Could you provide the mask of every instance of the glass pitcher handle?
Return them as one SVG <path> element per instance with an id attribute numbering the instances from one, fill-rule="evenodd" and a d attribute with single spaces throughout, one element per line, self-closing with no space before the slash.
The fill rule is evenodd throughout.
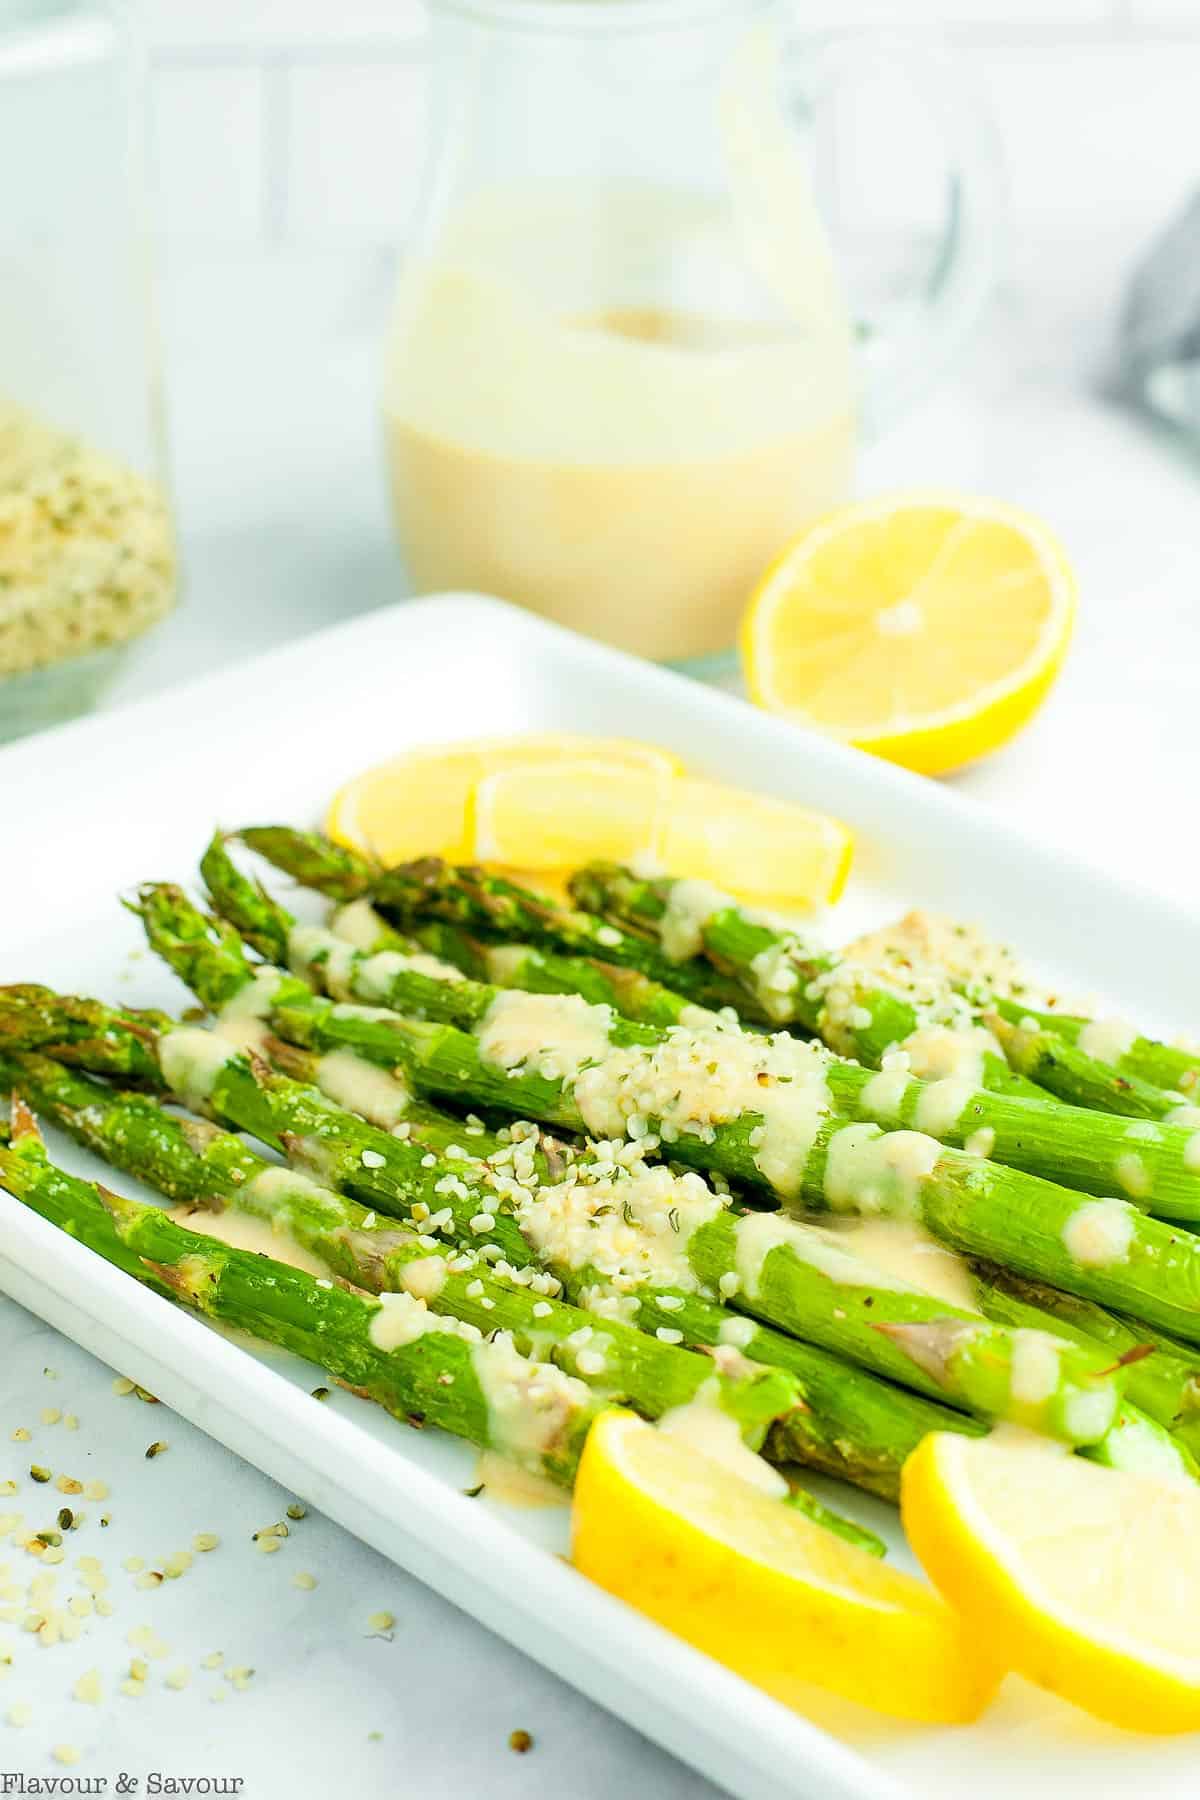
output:
<path id="1" fill-rule="evenodd" d="M 864 440 L 873 441 L 933 383 L 956 354 L 981 313 L 995 283 L 1007 230 L 1005 184 L 998 138 L 983 99 L 962 66 L 949 52 L 882 35 L 865 34 L 831 40 L 819 46 L 797 44 L 788 64 L 796 70 L 793 98 L 810 112 L 823 101 L 880 72 L 902 79 L 934 126 L 945 156 L 945 216 L 941 237 L 929 260 L 932 272 L 923 301 L 908 295 L 894 322 L 879 332 L 873 356 L 871 320 L 857 321 L 868 342 L 861 360 L 868 370 L 860 395 L 860 423 Z M 827 221 L 837 261 L 837 223 Z"/>

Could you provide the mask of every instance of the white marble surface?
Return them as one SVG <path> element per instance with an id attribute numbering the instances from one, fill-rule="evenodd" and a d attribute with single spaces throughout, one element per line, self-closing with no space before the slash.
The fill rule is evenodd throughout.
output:
<path id="1" fill-rule="evenodd" d="M 31 1458 L 112 1484 L 112 1524 L 103 1536 L 116 1610 L 77 1645 L 33 1652 L 16 1625 L 0 1623 L 0 1643 L 19 1638 L 14 1669 L 0 1681 L 0 1711 L 28 1700 L 33 1722 L 0 1733 L 0 1768 L 51 1775 L 50 1746 L 70 1742 L 85 1752 L 78 1772 L 241 1776 L 253 1800 L 314 1800 L 328 1793 L 519 1796 L 552 1789 L 575 1800 L 611 1793 L 703 1795 L 705 1784 L 322 1519 L 305 1519 L 279 1555 L 261 1557 L 248 1534 L 279 1516 L 287 1496 L 180 1420 L 111 1393 L 111 1375 L 10 1305 L 0 1304 L 0 1477 L 24 1475 Z M 1023 219 L 1013 279 L 957 377 L 862 461 L 865 490 L 932 484 L 978 489 L 1033 506 L 1059 529 L 1079 567 L 1083 601 L 1077 646 L 1049 707 L 1025 737 L 992 763 L 959 778 L 965 789 L 1079 851 L 1186 899 L 1199 871 L 1195 844 L 1175 796 L 1192 784 L 1200 735 L 1195 698 L 1200 639 L 1196 585 L 1200 488 L 1189 464 L 1093 391 L 1120 274 L 1151 222 L 1136 198 L 1090 227 L 1082 212 Z M 378 470 L 374 338 L 391 280 L 382 260 L 348 273 L 345 258 L 247 256 L 173 271 L 168 312 L 177 472 L 188 567 L 187 605 L 119 682 L 112 704 L 397 597 L 401 590 Z M 208 1529 L 224 1541 L 177 1583 L 142 1593 L 118 1564 L 129 1553 L 155 1562 Z M 170 1647 L 142 1700 L 120 1695 L 128 1630 L 146 1621 Z M 213 1650 L 257 1673 L 217 1706 L 209 1695 L 230 1685 L 198 1665 Z M 67 1698 L 75 1676 L 100 1667 L 106 1696 L 96 1709 Z M 43 1406 L 69 1407 L 81 1420 L 77 1436 L 36 1422 Z M 381 1608 L 397 1615 L 392 1642 L 366 1636 L 366 1619 Z M 534 1733 L 534 1752 L 518 1758 L 505 1745 L 518 1726 Z M 164 1688 L 161 1673 L 185 1663 L 193 1674 L 185 1692 Z M 153 1437 L 167 1438 L 171 1451 L 147 1465 L 142 1452 Z M 300 1568 L 319 1577 L 312 1593 L 290 1584 Z M 16 1506 L 42 1514 L 25 1478 Z M 34 1430 L 31 1445 L 9 1439 L 18 1423 Z"/>
<path id="2" fill-rule="evenodd" d="M 0 1480 L 16 1479 L 20 1492 L 0 1505 L 23 1514 L 29 1531 L 52 1526 L 63 1504 L 84 1515 L 61 1566 L 47 1571 L 5 1541 L 0 1586 L 24 1587 L 39 1572 L 57 1579 L 47 1603 L 62 1610 L 83 1588 L 77 1557 L 101 1559 L 112 1616 L 85 1618 L 79 1641 L 43 1647 L 17 1623 L 0 1622 L 0 1658 L 11 1648 L 13 1660 L 0 1682 L 0 1775 L 108 1777 L 111 1794 L 122 1771 L 138 1779 L 143 1794 L 150 1775 L 241 1779 L 246 1800 L 325 1800 L 325 1796 L 485 1795 L 514 1800 L 555 1787 L 564 1795 L 599 1799 L 632 1780 L 668 1800 L 716 1790 L 317 1513 L 289 1524 L 290 1536 L 276 1554 L 257 1551 L 251 1534 L 283 1518 L 294 1498 L 165 1407 L 113 1392 L 113 1372 L 11 1302 L 0 1299 Z M 174 1551 L 189 1550 L 197 1533 L 215 1533 L 221 1542 L 157 1589 L 139 1588 L 127 1557 L 159 1570 Z M 29 1480 L 31 1462 L 111 1489 L 104 1500 L 69 1497 Z M 95 1706 L 71 1698 L 74 1683 L 90 1669 L 99 1672 L 102 1696 Z M 148 1664 L 145 1692 L 134 1698 L 120 1690 L 135 1657 Z M 534 1735 L 534 1748 L 523 1757 L 508 1749 L 509 1734 L 520 1727 Z M 76 1414 L 79 1429 L 38 1423 L 47 1408 Z M 61 1745 L 79 1751 L 78 1765 L 62 1766 L 52 1754 Z M 380 1612 L 395 1616 L 389 1632 L 371 1627 Z M 22 1705 L 32 1714 L 24 1727 L 8 1722 Z M 317 1577 L 315 1589 L 294 1586 L 301 1572 Z M 149 1462 L 144 1453 L 154 1440 L 168 1448 Z M 32 1441 L 11 1441 L 18 1427 L 30 1429 Z M 169 1684 L 179 1670 L 189 1678 L 182 1690 Z M 202 1666 L 220 1651 L 220 1667 Z"/>

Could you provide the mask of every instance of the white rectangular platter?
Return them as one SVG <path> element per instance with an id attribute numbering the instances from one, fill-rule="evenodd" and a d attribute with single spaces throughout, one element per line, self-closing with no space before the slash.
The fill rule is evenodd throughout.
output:
<path id="1" fill-rule="evenodd" d="M 828 927 L 840 937 L 919 902 L 979 920 L 1065 981 L 1167 1027 L 1186 1028 L 1200 1017 L 1200 931 L 1183 911 L 1075 863 L 941 788 L 762 716 L 737 701 L 476 596 L 448 596 L 394 607 L 154 700 L 25 742 L 0 754 L 0 981 L 37 980 L 134 1004 L 182 1005 L 183 991 L 138 950 L 139 928 L 114 898 L 142 878 L 190 880 L 211 827 L 269 820 L 316 823 L 324 801 L 347 776 L 406 747 L 460 736 L 560 729 L 662 742 L 708 775 L 834 811 L 854 826 L 861 844 L 850 892 Z M 464 1500 L 474 1463 L 468 1450 L 434 1433 L 414 1433 L 344 1395 L 335 1407 L 312 1402 L 313 1368 L 275 1356 L 261 1360 L 121 1276 L 46 1224 L 0 1197 L 0 1287 L 520 1647 L 717 1782 L 748 1800 L 858 1800 L 911 1793 L 977 1800 L 1117 1800 L 1137 1784 L 1165 1797 L 1196 1794 L 1194 1744 L 1145 1740 L 1101 1728 L 1014 1680 L 979 1726 L 952 1731 L 905 1729 L 813 1699 L 821 1726 L 790 1713 L 583 1581 L 553 1552 L 565 1546 L 565 1517 Z M 838 1503 L 888 1531 L 898 1561 L 908 1558 L 893 1514 L 839 1490 Z M 55 1138 L 53 1152 L 78 1170 L 99 1175 L 99 1166 Z"/>

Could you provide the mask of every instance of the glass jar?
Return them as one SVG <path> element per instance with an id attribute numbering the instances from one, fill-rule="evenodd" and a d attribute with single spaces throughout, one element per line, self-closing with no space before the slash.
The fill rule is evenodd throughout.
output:
<path id="1" fill-rule="evenodd" d="M 898 411 L 954 343 L 987 287 L 996 201 L 987 134 L 955 85 L 909 51 L 808 43 L 763 0 L 433 0 L 437 84 L 427 171 L 389 346 L 384 409 L 394 511 L 412 583 L 418 591 L 469 588 L 495 593 L 628 649 L 705 669 L 729 647 L 749 591 L 769 562 L 804 523 L 848 495 L 859 430 Z M 899 283 L 886 230 L 866 233 L 855 196 L 826 179 L 825 137 L 846 134 L 837 98 L 881 72 L 904 83 L 940 142 L 936 228 L 916 263 L 906 242 Z M 867 135 L 886 186 L 887 132 Z M 889 202 L 884 228 L 906 223 Z"/>
<path id="2" fill-rule="evenodd" d="M 167 491 L 143 189 L 140 71 L 125 4 L 74 4 L 69 0 L 0 0 L 0 741 L 70 717 L 93 706 L 134 639 L 171 609 L 175 594 L 175 553 Z"/>

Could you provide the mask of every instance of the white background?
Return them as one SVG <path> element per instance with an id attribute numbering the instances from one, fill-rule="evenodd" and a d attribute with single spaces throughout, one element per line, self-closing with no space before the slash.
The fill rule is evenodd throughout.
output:
<path id="1" fill-rule="evenodd" d="M 1200 490 L 1188 461 L 1100 393 L 1123 281 L 1147 243 L 1200 181 L 1200 0 L 954 0 L 886 6 L 828 1 L 804 7 L 814 27 L 941 23 L 997 116 L 1009 170 L 1013 232 L 1001 289 L 970 351 L 946 384 L 863 460 L 863 490 L 929 484 L 974 488 L 1035 507 L 1062 533 L 1081 573 L 1082 610 L 1077 647 L 1047 712 L 1018 744 L 962 784 L 1088 854 L 1187 896 L 1198 874 L 1189 804 L 1197 770 Z M 400 595 L 376 446 L 377 346 L 417 167 L 425 84 L 422 12 L 408 0 L 162 0 L 151 6 L 153 107 L 174 457 L 188 570 L 187 606 L 122 679 L 115 701 Z M 107 1700 L 98 1712 L 67 1700 L 66 1663 L 20 1638 L 15 1672 L 0 1681 L 0 1715 L 17 1698 L 34 1703 L 33 1725 L 0 1733 L 0 1767 L 52 1774 L 49 1745 L 72 1740 L 87 1752 L 77 1773 L 170 1767 L 181 1773 L 235 1773 L 275 1746 L 279 1778 L 256 1781 L 253 1800 L 332 1793 L 459 1796 L 702 1795 L 704 1785 L 329 1525 L 313 1519 L 280 1556 L 260 1558 L 246 1532 L 279 1516 L 283 1495 L 179 1421 L 110 1394 L 110 1377 L 10 1307 L 0 1311 L 0 1476 L 22 1473 L 31 1449 L 8 1438 L 45 1405 L 70 1405 L 83 1419 L 76 1461 L 115 1482 L 112 1555 L 162 1556 L 201 1529 L 219 1530 L 227 1544 L 162 1595 L 131 1594 L 73 1667 L 103 1665 Z M 114 1693 L 130 1623 L 153 1621 L 194 1676 L 189 1690 L 133 1702 Z M 261 1666 L 249 1690 L 215 1707 L 195 1665 L 214 1648 Z M 378 1607 L 397 1613 L 394 1642 L 366 1639 L 362 1623 Z M 536 1751 L 518 1759 L 504 1745 L 514 1726 L 534 1732 Z M 141 1438 L 168 1437 L 170 1456 L 145 1466 Z M 45 1429 L 32 1450 L 62 1467 L 61 1442 Z M 319 1574 L 315 1593 L 293 1590 L 286 1576 L 298 1566 Z M 59 1384 L 28 1381 L 45 1363 L 63 1371 Z"/>
<path id="2" fill-rule="evenodd" d="M 417 178 L 425 82 L 423 5 L 412 0 L 149 0 L 157 126 L 166 222 L 172 236 L 249 244 L 392 245 L 401 231 Z M 1161 113 L 1154 96 L 1198 64 L 1200 3 L 1186 0 L 797 0 L 796 16 L 817 33 L 874 26 L 942 30 L 961 51 L 966 67 L 986 86 L 1006 136 L 1019 206 L 1073 200 L 1078 224 L 1098 225 L 1109 204 L 1108 190 L 1092 178 L 1089 143 L 1072 141 L 1082 117 L 1110 118 L 1125 168 L 1135 163 L 1144 177 L 1148 224 L 1168 208 L 1173 194 L 1156 176 L 1166 155 L 1178 187 L 1187 181 L 1188 122 L 1182 111 Z M 1125 100 L 1142 102 L 1136 132 L 1128 134 Z"/>

